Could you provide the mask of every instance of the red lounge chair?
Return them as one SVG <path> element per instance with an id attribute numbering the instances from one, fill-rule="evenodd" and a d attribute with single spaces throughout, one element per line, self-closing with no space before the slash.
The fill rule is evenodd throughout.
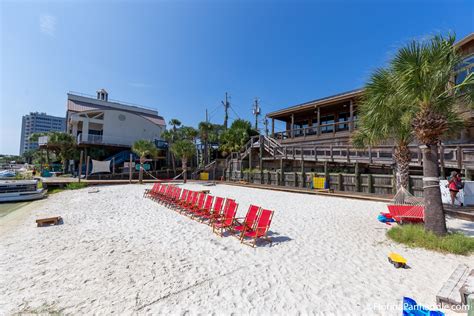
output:
<path id="1" fill-rule="evenodd" d="M 151 189 L 145 189 L 143 196 L 144 197 L 148 197 L 150 193 L 151 192 L 155 190 L 156 188 L 160 186 L 160 184 L 158 183 L 154 183 Z"/>
<path id="2" fill-rule="evenodd" d="M 178 200 L 175 206 L 175 210 L 178 210 L 182 208 L 188 201 L 188 199 L 190 199 L 192 195 L 192 191 L 188 190 L 185 190 L 185 191 L 181 197 L 179 201 Z"/>
<path id="3" fill-rule="evenodd" d="M 166 200 L 166 206 L 168 207 L 172 207 L 173 204 L 174 206 L 174 202 L 180 197 L 182 190 L 181 188 L 175 187 L 173 192 L 171 196 Z"/>
<path id="4" fill-rule="evenodd" d="M 198 197 L 197 202 L 190 207 L 186 209 L 189 216 L 193 217 L 196 212 L 203 208 L 206 196 L 206 194 L 201 192 L 198 195 Z"/>
<path id="5" fill-rule="evenodd" d="M 197 204 L 199 196 L 199 192 L 193 192 L 191 201 L 190 203 L 186 203 L 181 209 L 181 212 L 188 212 L 193 206 Z"/>
<path id="6" fill-rule="evenodd" d="M 153 200 L 157 196 L 164 186 L 164 185 L 159 184 L 161 185 L 158 186 L 150 192 L 149 191 L 148 197 Z"/>
<path id="7" fill-rule="evenodd" d="M 184 189 L 183 189 L 179 195 L 170 203 L 169 207 L 173 209 L 176 209 L 182 201 L 186 200 L 187 195 L 189 191 L 190 190 Z"/>
<path id="8" fill-rule="evenodd" d="M 173 195 L 175 187 L 173 186 L 168 186 L 166 189 L 164 194 L 159 197 L 158 202 L 162 204 L 166 204 L 167 200 Z"/>
<path id="9" fill-rule="evenodd" d="M 168 187 L 167 185 L 162 185 L 164 186 L 161 186 L 159 191 L 155 192 L 157 193 L 153 195 L 152 199 L 156 201 L 160 199 L 165 194 Z"/>
<path id="10" fill-rule="evenodd" d="M 213 220 L 217 219 L 219 217 L 223 207 L 225 199 L 221 197 L 216 197 L 212 209 L 209 213 L 205 213 L 200 216 L 202 222 L 207 220 L 209 225 L 211 225 Z"/>
<path id="11" fill-rule="evenodd" d="M 164 191 L 164 193 L 159 196 L 157 200 L 157 202 L 162 203 L 164 203 L 167 199 L 172 193 L 174 189 L 174 186 L 170 185 L 168 185 Z"/>
<path id="12" fill-rule="evenodd" d="M 212 223 L 213 228 L 213 232 L 220 236 L 222 236 L 224 231 L 231 228 L 233 223 L 234 223 L 235 217 L 237 211 L 238 205 L 234 200 L 230 200 L 226 205 L 224 209 L 223 214 L 216 220 Z"/>
<path id="13" fill-rule="evenodd" d="M 256 221 L 258 216 L 261 209 L 261 208 L 255 205 L 250 205 L 246 215 L 245 218 L 236 218 L 231 229 L 232 234 L 234 234 L 238 233 L 238 238 L 240 238 L 243 232 L 250 230 L 254 227 Z M 242 222 L 238 220 L 240 220 L 245 220 Z"/>
<path id="14" fill-rule="evenodd" d="M 267 235 L 272 219 L 273 215 L 273 211 L 264 209 L 262 209 L 255 224 L 253 228 L 249 230 L 243 231 L 241 237 L 241 243 L 255 247 L 257 242 L 259 238 L 268 242 L 271 244 L 272 240 Z M 251 242 L 246 242 L 245 238 L 249 238 Z"/>
<path id="15" fill-rule="evenodd" d="M 388 209 L 392 218 L 399 223 L 419 223 L 424 221 L 424 205 L 387 205 Z"/>
<path id="16" fill-rule="evenodd" d="M 207 195 L 203 206 L 194 212 L 193 217 L 193 219 L 199 217 L 203 216 L 205 214 L 211 213 L 212 209 L 212 206 L 214 198 L 212 195 Z"/>
<path id="17" fill-rule="evenodd" d="M 189 205 L 192 205 L 195 200 L 196 197 L 197 199 L 197 193 L 199 192 L 194 191 L 190 191 L 188 194 L 187 199 L 180 204 L 179 209 L 178 209 L 180 213 L 184 211 Z"/>

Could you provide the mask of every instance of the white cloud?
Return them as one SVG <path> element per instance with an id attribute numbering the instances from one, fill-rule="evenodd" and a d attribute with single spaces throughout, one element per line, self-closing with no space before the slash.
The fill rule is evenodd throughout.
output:
<path id="1" fill-rule="evenodd" d="M 45 14 L 40 16 L 40 31 L 45 34 L 49 36 L 54 36 L 56 31 L 56 18 L 51 15 Z"/>

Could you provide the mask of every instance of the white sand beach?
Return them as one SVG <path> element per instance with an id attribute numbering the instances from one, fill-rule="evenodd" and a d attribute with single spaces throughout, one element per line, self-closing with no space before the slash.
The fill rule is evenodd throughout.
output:
<path id="1" fill-rule="evenodd" d="M 142 313 L 153 314 L 249 314 L 253 315 L 272 314 L 400 315 L 399 307 L 403 296 L 409 296 L 426 306 L 435 305 L 435 295 L 459 263 L 474 264 L 474 256 L 464 257 L 405 247 L 389 241 L 384 234 L 389 227 L 377 221 L 376 215 L 386 208 L 383 203 L 254 189 L 224 185 L 206 187 L 196 184 L 186 184 L 188 188 L 211 189 L 211 194 L 235 198 L 239 205 L 239 215 L 244 216 L 250 202 L 275 211 L 271 228 L 273 246 L 263 245 L 255 249 L 241 244 L 236 238 L 215 236 L 210 228 L 142 197 L 143 191 L 152 185 L 125 185 L 100 187 L 98 193 L 88 193 L 89 189 L 62 192 L 51 196 L 46 200 L 34 202 L 32 208 L 21 216 L 0 226 L 0 314 L 37 311 L 58 311 L 74 314 Z M 409 269 L 396 269 L 387 262 L 387 254 L 393 250 L 408 258 Z M 38 217 L 55 215 L 64 218 L 64 225 L 37 228 L 35 222 Z M 449 227 L 474 231 L 474 223 L 449 219 Z"/>

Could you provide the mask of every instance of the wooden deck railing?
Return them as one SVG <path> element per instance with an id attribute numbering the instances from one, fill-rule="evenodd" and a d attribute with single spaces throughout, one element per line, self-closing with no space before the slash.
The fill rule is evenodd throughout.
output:
<path id="1" fill-rule="evenodd" d="M 296 128 L 292 130 L 287 130 L 280 132 L 274 133 L 273 137 L 279 140 L 283 140 L 303 137 L 312 136 L 331 135 L 336 136 L 337 133 L 342 132 L 349 132 L 354 130 L 357 125 L 357 120 L 352 121 L 348 120 L 346 121 L 323 124 L 314 126 L 301 128 Z"/>

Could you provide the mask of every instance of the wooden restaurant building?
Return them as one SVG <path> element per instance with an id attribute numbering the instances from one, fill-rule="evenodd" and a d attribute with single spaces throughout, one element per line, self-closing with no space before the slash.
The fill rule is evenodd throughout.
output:
<path id="1" fill-rule="evenodd" d="M 354 191 L 379 194 L 393 194 L 396 190 L 394 161 L 392 156 L 394 145 L 389 143 L 380 146 L 358 149 L 351 145 L 351 138 L 357 127 L 358 105 L 364 92 L 362 88 L 292 106 L 266 114 L 271 123 L 270 134 L 253 137 L 240 152 L 231 154 L 227 159 L 226 175 L 228 179 L 245 181 L 262 184 L 302 187 L 311 187 L 313 176 L 325 177 L 332 189 L 344 191 Z M 445 176 L 452 170 L 461 171 L 470 181 L 474 173 L 474 112 L 467 115 L 466 126 L 454 137 L 444 140 L 440 147 L 440 163 L 441 175 Z M 466 75 L 474 70 L 474 33 L 457 43 L 465 57 L 455 74 L 455 81 L 462 81 Z M 412 158 L 410 165 L 410 190 L 417 195 L 422 195 L 422 160 L 421 151 L 415 142 L 410 147 Z M 284 126 L 284 130 L 276 130 L 276 123 Z"/>

